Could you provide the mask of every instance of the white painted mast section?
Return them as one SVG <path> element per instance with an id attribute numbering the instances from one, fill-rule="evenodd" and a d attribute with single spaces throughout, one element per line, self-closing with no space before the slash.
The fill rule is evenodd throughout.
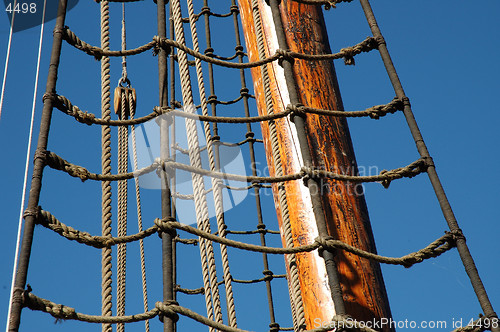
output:
<path id="1" fill-rule="evenodd" d="M 302 197 L 302 206 L 297 207 L 302 218 L 312 220 L 309 224 L 310 228 L 303 236 L 307 238 L 306 243 L 313 243 L 319 235 L 315 220 L 309 189 L 305 186 L 303 181 L 295 181 L 298 194 Z M 312 254 L 320 281 L 324 285 L 323 290 L 323 294 L 315 294 L 318 300 L 322 302 L 322 306 L 325 312 L 325 317 L 333 317 L 336 313 L 329 286 L 328 278 L 323 258 L 319 256 L 318 251 L 314 251 Z M 304 164 L 300 150 L 300 146 L 295 126 L 291 121 L 290 116 L 286 116 L 286 126 L 282 126 L 284 138 L 283 139 L 291 142 L 293 147 L 287 157 L 292 167 L 292 172 L 300 172 Z M 259 4 L 263 10 L 261 10 L 261 18 L 269 54 L 275 54 L 279 46 L 274 23 L 272 16 L 271 8 L 263 1 L 259 1 Z M 276 95 L 281 99 L 281 109 L 276 111 L 283 111 L 290 103 L 290 99 L 283 68 L 275 61 L 271 63 L 276 78 L 277 86 L 279 91 Z M 302 285 L 303 292 L 307 289 Z"/>

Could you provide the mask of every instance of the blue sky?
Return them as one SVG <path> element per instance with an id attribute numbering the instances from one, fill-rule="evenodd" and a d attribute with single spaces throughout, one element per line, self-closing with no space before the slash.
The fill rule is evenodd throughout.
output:
<path id="1" fill-rule="evenodd" d="M 499 178 L 495 168 L 500 162 L 497 144 L 499 140 L 500 108 L 497 103 L 500 47 L 500 2 L 493 0 L 478 1 L 403 2 L 395 0 L 374 0 L 372 5 L 419 124 L 451 203 L 495 308 L 500 311 L 500 287 L 498 279 L 500 251 L 496 243 L 500 228 L 497 211 Z M 0 245 L 1 268 L 0 281 L 0 324 L 5 323 L 17 228 L 38 47 L 39 27 L 14 33 L 0 126 L 0 143 L 4 152 L 0 166 L 2 177 L 0 202 L 3 218 L 3 240 Z M 453 320 L 476 318 L 481 311 L 456 251 L 410 268 L 382 266 L 394 319 L 422 321 L 438 320 L 447 321 L 449 331 Z M 399 256 L 417 250 L 442 235 L 447 228 L 426 175 L 409 180 L 395 181 L 387 191 L 378 184 L 365 185 L 366 197 L 378 250 L 382 255 Z M 75 307 L 81 312 L 98 314 L 100 305 L 100 253 L 94 249 L 71 243 L 44 229 L 37 228 L 28 280 L 36 294 Z M 359 166 L 367 168 L 390 169 L 405 165 L 419 158 L 401 113 L 380 120 L 354 119 L 349 124 Z M 94 234 L 100 233 L 100 185 L 71 178 L 48 168 L 44 174 L 41 205 L 64 222 Z M 354 67 L 335 63 L 346 110 L 356 110 L 388 102 L 394 95 L 378 54 L 374 52 L 358 56 Z M 64 43 L 57 91 L 84 109 L 99 115 L 100 88 L 99 63 Z M 86 127 L 55 110 L 48 149 L 94 171 L 100 170 L 100 129 L 96 126 Z M 357 43 L 370 34 L 358 2 L 352 2 L 325 13 L 333 51 Z M 129 75 L 138 95 L 138 112 L 149 113 L 157 103 L 157 60 L 148 53 L 129 59 Z M 128 43 L 130 47 L 145 44 L 156 34 L 155 6 L 151 0 L 129 4 Z M 265 323 L 252 319 L 256 314 L 267 318 L 264 286 L 246 286 L 236 285 L 240 327 L 261 331 Z M 83 0 L 68 15 L 66 24 L 84 40 L 95 45 L 99 44 L 99 7 L 95 2 Z M 74 322 L 55 323 L 50 316 L 24 310 L 21 330 L 28 331 L 98 331 L 101 327 Z M 150 306 L 160 299 L 161 289 L 159 256 L 160 246 L 155 236 L 146 241 Z M 234 251 L 233 271 L 237 277 L 248 279 L 261 277 L 261 255 L 243 255 Z M 54 21 L 50 21 L 45 30 L 35 124 L 36 138 L 41 111 L 41 97 L 44 93 Z M 253 199 L 249 197 L 241 205 L 226 214 L 231 229 L 249 229 L 254 227 Z M 193 264 L 182 264 L 180 272 L 183 287 L 199 287 L 197 248 L 183 248 L 183 260 Z M 224 27 L 233 25 L 227 19 L 224 24 L 214 26 L 214 49 L 230 55 L 235 44 L 232 32 Z M 127 297 L 137 299 L 140 295 L 136 245 L 131 245 Z M 219 71 L 216 83 L 220 100 L 235 98 L 240 88 L 231 83 L 236 76 Z M 143 190 L 145 226 L 159 215 L 159 191 Z M 284 281 L 273 281 L 276 293 L 279 321 L 284 326 L 290 325 L 286 304 L 288 300 Z M 0 61 L 3 74 L 9 31 L 8 15 L 0 14 Z M 112 4 L 112 49 L 120 48 L 121 5 Z M 268 194 L 263 206 L 268 228 L 275 229 L 273 204 Z M 204 314 L 202 297 L 181 297 L 180 302 Z M 120 58 L 112 61 L 112 88 L 120 76 Z M 221 127 L 229 141 L 237 141 L 242 132 Z M 142 312 L 141 301 L 129 301 L 127 314 Z M 272 257 L 271 264 L 276 273 L 283 271 L 281 257 Z M 218 12 L 228 12 L 228 6 L 217 5 Z M 137 323 L 128 330 L 141 330 L 143 324 Z M 185 318 L 181 326 L 194 328 Z M 281 240 L 273 239 L 269 244 L 279 246 Z M 131 199 L 130 217 L 135 213 Z M 160 328 L 156 318 L 151 325 Z M 130 232 L 136 227 L 132 218 Z"/>

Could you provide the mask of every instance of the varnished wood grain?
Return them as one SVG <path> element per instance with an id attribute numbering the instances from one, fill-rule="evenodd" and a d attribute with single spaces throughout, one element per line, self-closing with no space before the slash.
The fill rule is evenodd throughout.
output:
<path id="1" fill-rule="evenodd" d="M 323 182 L 322 198 L 330 235 L 356 247 L 375 252 L 375 247 L 362 187 L 337 181 L 327 180 Z M 364 321 L 390 316 L 390 311 L 379 265 L 351 254 L 338 251 L 337 262 L 347 312 L 355 318 Z M 314 115 L 307 115 L 308 139 L 315 167 L 341 173 L 356 174 L 357 167 L 346 119 Z M 293 51 L 314 54 L 331 53 L 327 37 L 322 11 L 318 7 L 282 0 L 281 10 L 289 48 Z M 316 252 L 297 255 L 297 263 L 301 277 L 301 285 L 305 309 L 307 328 L 314 328 L 323 322 L 328 322 L 335 313 L 329 290 L 323 261 Z M 314 62 L 295 59 L 294 66 L 296 81 L 302 104 L 321 109 L 343 109 L 337 83 L 333 62 Z M 318 236 L 308 190 L 300 180 L 285 183 L 295 245 L 311 243 Z M 276 120 L 284 175 L 300 171 L 301 160 L 293 123 L 287 118 Z M 282 112 L 289 102 L 288 94 L 281 67 L 276 63 L 266 65 L 271 78 L 274 112 Z M 239 0 L 240 10 L 248 53 L 250 62 L 258 60 L 258 55 L 250 0 Z M 269 8 L 260 0 L 259 7 L 264 25 L 267 55 L 274 54 L 277 47 L 273 24 L 269 16 Z M 253 68 L 252 73 L 259 114 L 266 114 L 261 68 Z M 270 173 L 274 175 L 274 162 L 272 158 L 268 123 L 261 123 Z M 278 202 L 275 198 L 276 209 L 281 230 L 281 217 Z M 273 189 L 276 197 L 277 189 L 276 185 Z"/>

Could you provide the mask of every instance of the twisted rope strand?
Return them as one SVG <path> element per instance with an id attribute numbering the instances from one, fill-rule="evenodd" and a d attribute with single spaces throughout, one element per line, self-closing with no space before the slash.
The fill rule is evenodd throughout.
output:
<path id="1" fill-rule="evenodd" d="M 225 245 L 221 244 L 220 247 L 224 283 L 226 294 L 227 309 L 229 325 L 232 327 L 237 327 L 236 316 L 236 310 L 234 302 L 234 298 L 231 280 L 231 275 L 229 265 L 227 249 Z M 218 232 L 221 237 L 226 237 L 225 231 L 226 227 L 224 220 L 224 212 L 221 183 L 221 179 L 211 178 L 216 216 Z M 208 116 L 208 107 L 202 68 L 201 60 L 196 59 L 195 62 L 198 85 L 203 115 Z M 207 144 L 206 145 L 209 161 L 209 166 L 211 171 L 217 171 L 215 159 L 213 143 L 210 126 L 208 122 L 203 122 L 203 128 Z M 193 0 L 187 0 L 191 31 L 193 43 L 193 47 L 196 52 L 199 52 L 199 45 L 194 13 Z M 220 321 L 222 323 L 222 316 Z"/>
<path id="2" fill-rule="evenodd" d="M 126 285 L 126 270 L 127 250 L 126 243 L 120 243 L 117 247 L 117 299 L 116 307 L 118 317 L 125 315 Z M 125 237 L 127 233 L 128 205 L 128 185 L 127 180 L 118 180 L 117 197 L 117 237 Z M 128 172 L 128 127 L 122 126 L 118 128 L 118 174 L 123 174 Z M 121 108 L 119 118 L 124 119 L 128 118 L 127 96 L 124 91 L 120 90 Z M 116 326 L 117 332 L 124 332 L 124 325 L 120 323 Z"/>
<path id="3" fill-rule="evenodd" d="M 103 316 L 112 316 L 112 251 L 110 247 L 102 249 L 101 266 L 102 280 L 101 284 L 102 292 L 102 307 L 101 311 Z M 108 122 L 111 118 L 111 112 L 110 107 L 111 102 L 110 93 L 110 61 L 109 57 L 105 56 L 101 60 L 101 112 L 102 120 Z M 112 200 L 111 185 L 110 181 L 106 180 L 101 183 L 102 218 L 102 237 L 110 237 L 112 230 Z M 108 124 L 101 127 L 101 171 L 104 176 L 111 175 L 111 129 Z M 104 51 L 109 50 L 109 2 L 104 0 L 100 3 L 101 27 L 101 46 Z M 112 326 L 108 324 L 102 324 L 102 332 L 112 332 Z"/>
<path id="4" fill-rule="evenodd" d="M 143 239 L 139 239 L 140 258 L 141 272 L 141 277 L 143 292 L 143 302 L 144 310 L 148 312 L 148 299 L 147 284 L 146 273 L 145 256 L 144 243 Z M 136 198 L 138 229 L 140 234 L 143 232 L 142 211 L 141 199 L 140 192 L 140 182 L 139 177 L 134 177 Z M 136 171 L 138 170 L 138 162 L 136 141 L 135 128 L 133 125 L 131 128 L 132 143 L 133 155 L 133 170 Z M 133 95 L 131 91 L 129 91 L 128 100 L 129 98 L 129 111 L 132 119 L 135 115 L 135 101 Z M 145 331 L 148 332 L 150 331 L 150 327 L 149 320 L 145 320 Z"/>
<path id="5" fill-rule="evenodd" d="M 155 308 L 146 312 L 128 316 L 101 316 L 89 315 L 76 312 L 74 308 L 49 301 L 49 300 L 38 297 L 31 293 L 25 293 L 24 305 L 32 310 L 42 311 L 48 313 L 58 319 L 83 321 L 91 323 L 108 323 L 112 324 L 119 323 L 128 323 L 141 321 L 153 318 L 162 314 L 179 318 L 177 313 L 190 318 L 214 329 L 226 332 L 250 332 L 215 322 L 184 307 L 173 304 L 158 302 L 155 304 Z M 323 332 L 335 330 L 339 327 L 351 326 L 359 331 L 366 332 L 376 332 L 376 331 L 361 324 L 347 316 L 334 316 L 331 323 L 319 328 L 306 331 L 307 332 Z"/>
<path id="6" fill-rule="evenodd" d="M 151 165 L 133 172 L 118 174 L 98 174 L 89 172 L 86 168 L 71 163 L 65 160 L 53 152 L 47 152 L 45 156 L 47 159 L 47 165 L 54 169 L 64 171 L 73 177 L 77 177 L 84 181 L 88 180 L 105 181 L 117 181 L 129 179 L 149 173 L 161 167 L 184 170 L 198 175 L 209 176 L 214 178 L 232 180 L 241 182 L 258 183 L 277 183 L 287 181 L 303 179 L 307 177 L 321 178 L 325 178 L 343 181 L 349 181 L 357 183 L 364 182 L 381 182 L 387 188 L 392 180 L 404 178 L 410 178 L 426 171 L 427 162 L 422 158 L 406 166 L 390 170 L 382 170 L 379 175 L 363 176 L 356 176 L 341 174 L 329 171 L 317 170 L 307 167 L 302 167 L 300 172 L 281 176 L 250 176 L 219 172 L 213 172 L 205 169 L 171 161 L 162 162 L 158 159 Z M 200 193 L 205 194 L 204 190 Z"/>
<path id="7" fill-rule="evenodd" d="M 215 264 L 212 242 L 208 241 L 204 238 L 200 238 L 200 253 L 202 264 L 202 272 L 205 291 L 205 302 L 208 316 L 210 320 L 222 322 L 222 316 Z M 206 197 L 204 193 L 204 178 L 199 174 L 192 173 L 192 182 L 197 223 L 198 229 L 210 233 L 210 227 L 208 209 Z M 195 112 L 194 106 L 188 60 L 185 52 L 178 50 L 179 70 L 181 81 L 181 91 L 184 104 L 191 108 L 184 110 L 186 114 Z M 196 167 L 201 167 L 201 160 L 196 122 L 192 119 L 186 119 L 185 124 L 189 150 L 189 155 L 190 163 Z M 179 0 L 173 0 L 171 3 L 175 34 L 176 39 L 180 45 L 185 45 L 184 28 L 182 22 L 181 6 Z M 213 332 L 212 328 L 208 329 Z"/>
<path id="8" fill-rule="evenodd" d="M 55 106 L 61 111 L 66 114 L 74 117 L 77 121 L 88 125 L 97 124 L 101 125 L 118 126 L 137 125 L 148 121 L 162 115 L 167 114 L 175 116 L 207 122 L 224 123 L 252 123 L 266 121 L 270 121 L 286 117 L 290 115 L 302 115 L 310 113 L 338 117 L 370 117 L 373 119 L 378 119 L 388 114 L 403 110 L 404 102 L 396 98 L 387 104 L 373 106 L 361 111 L 344 111 L 324 110 L 303 106 L 288 105 L 285 111 L 258 116 L 248 117 L 237 117 L 217 116 L 201 115 L 183 112 L 173 108 L 167 107 L 155 107 L 153 112 L 145 116 L 133 119 L 117 120 L 107 120 L 96 118 L 95 115 L 86 111 L 81 111 L 79 107 L 74 105 L 64 96 L 58 95 L 55 99 L 56 101 Z"/>
<path id="9" fill-rule="evenodd" d="M 378 255 L 352 246 L 341 241 L 330 238 L 318 238 L 311 244 L 296 246 L 288 248 L 277 248 L 246 243 L 229 239 L 212 234 L 191 226 L 177 222 L 174 218 L 154 219 L 155 225 L 140 233 L 123 237 L 113 237 L 93 236 L 86 232 L 78 231 L 60 222 L 49 212 L 41 210 L 37 221 L 40 225 L 53 230 L 62 236 L 70 240 L 75 240 L 81 243 L 100 248 L 105 247 L 109 247 L 116 244 L 136 241 L 151 235 L 160 230 L 165 232 L 171 228 L 181 230 L 204 239 L 222 244 L 239 249 L 262 253 L 277 254 L 291 254 L 314 251 L 319 248 L 341 249 L 359 256 L 377 261 L 381 263 L 396 265 L 401 265 L 409 267 L 426 259 L 436 257 L 440 255 L 454 247 L 456 238 L 463 237 L 463 234 L 456 232 L 446 232 L 446 234 L 434 241 L 424 248 L 412 253 L 397 258 Z"/>
<path id="10" fill-rule="evenodd" d="M 374 37 L 369 37 L 354 46 L 342 48 L 338 53 L 326 54 L 305 54 L 287 50 L 277 49 L 274 55 L 253 62 L 239 63 L 221 60 L 213 56 L 209 56 L 196 51 L 188 47 L 182 42 L 156 36 L 153 37 L 153 41 L 136 48 L 123 51 L 113 51 L 105 50 L 89 44 L 78 38 L 74 32 L 66 28 L 64 31 L 63 37 L 69 44 L 99 60 L 104 56 L 114 57 L 136 55 L 151 49 L 161 47 L 170 52 L 170 47 L 176 48 L 200 60 L 227 68 L 246 69 L 261 66 L 265 64 L 285 58 L 294 58 L 311 61 L 324 61 L 344 58 L 345 65 L 354 65 L 354 56 L 361 53 L 370 51 L 378 48 L 378 42 Z"/>

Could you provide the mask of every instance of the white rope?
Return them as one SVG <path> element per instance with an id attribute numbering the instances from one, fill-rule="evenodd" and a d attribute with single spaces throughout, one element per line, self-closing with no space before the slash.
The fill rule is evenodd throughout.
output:
<path id="1" fill-rule="evenodd" d="M 218 288 L 215 262 L 212 242 L 200 237 L 199 244 L 202 267 L 202 273 L 205 292 L 205 301 L 208 318 L 219 323 L 223 321 L 222 316 L 219 292 Z M 203 176 L 192 174 L 192 182 L 196 216 L 198 228 L 203 231 L 210 232 L 210 227 L 208 207 Z M 187 54 L 183 50 L 178 50 L 179 73 L 181 81 L 181 89 L 184 105 L 189 106 L 183 111 L 192 113 L 196 112 L 194 104 Z M 192 119 L 186 119 L 185 124 L 188 143 L 190 164 L 196 167 L 202 167 L 196 121 Z M 182 19 L 180 0 L 172 0 L 171 2 L 176 40 L 181 44 L 185 44 L 184 30 Z M 216 331 L 213 327 L 209 327 L 210 332 Z"/>
<path id="2" fill-rule="evenodd" d="M 31 153 L 32 138 L 33 134 L 34 118 L 36 106 L 36 99 L 38 87 L 41 53 L 43 42 L 43 37 L 45 18 L 46 0 L 44 0 L 44 3 L 42 15 L 42 19 L 40 31 L 39 44 L 36 73 L 33 97 L 31 118 L 28 142 L 26 157 L 24 178 L 22 194 L 19 217 L 16 245 L 13 268 L 8 310 L 6 327 L 6 331 L 8 332 L 10 318 L 12 307 L 13 292 L 17 267 L 23 220 L 23 216 L 29 168 L 29 161 Z M 5 81 L 7 70 L 11 39 L 15 13 L 13 12 L 10 32 L 8 52 L 4 76 L 4 81 L 2 87 L 2 92 L 0 104 L 0 117 L 1 115 L 1 109 L 4 93 Z M 16 3 L 16 0 L 14 0 L 14 7 Z"/>
<path id="3" fill-rule="evenodd" d="M 12 11 L 11 23 L 10 27 L 9 38 L 6 56 L 2 86 L 0 97 L 0 118 L 2 117 L 1 116 L 5 91 L 6 79 L 8 68 L 9 63 L 11 46 L 12 42 L 13 28 L 14 25 L 15 11 Z M 13 3 L 14 9 L 18 0 L 14 0 L 14 5 Z M 10 311 L 10 306 L 9 308 L 9 313 Z M 43 17 L 42 20 L 43 22 Z"/>

